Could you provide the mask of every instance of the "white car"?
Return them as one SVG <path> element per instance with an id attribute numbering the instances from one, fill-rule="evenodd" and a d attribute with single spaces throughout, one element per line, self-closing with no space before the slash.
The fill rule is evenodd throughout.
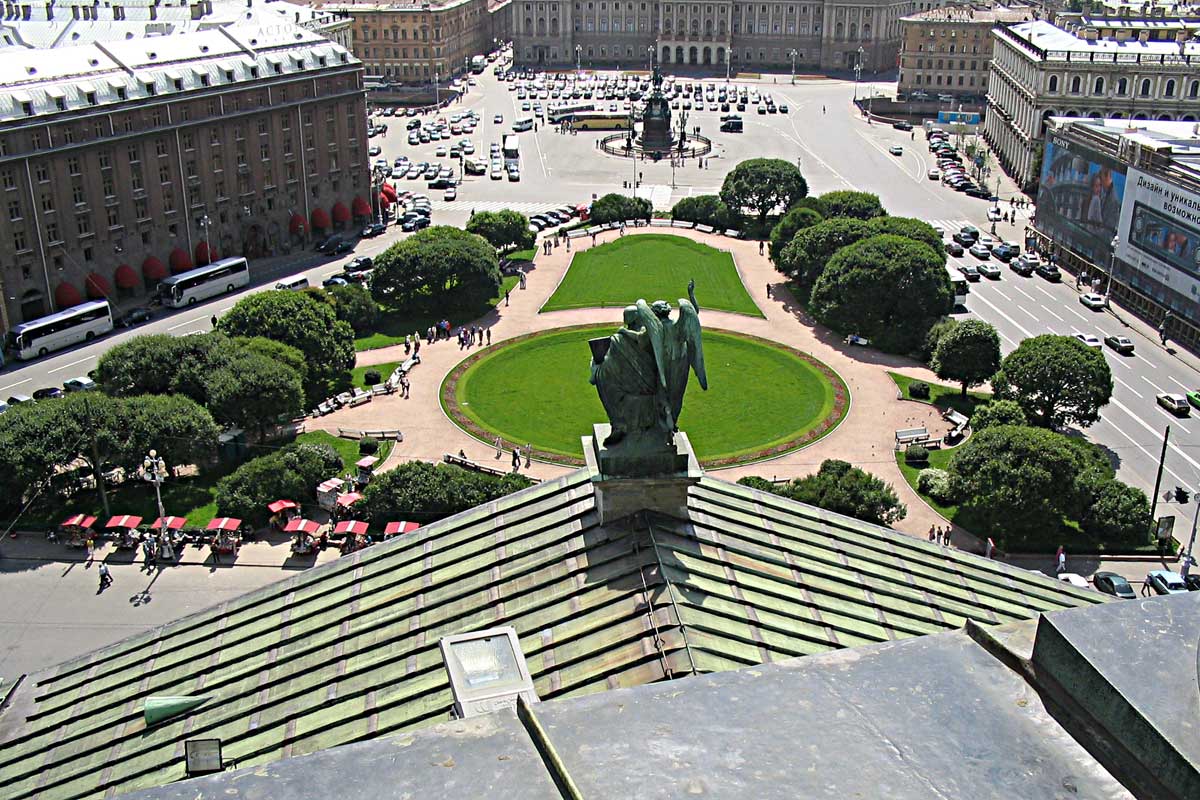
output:
<path id="1" fill-rule="evenodd" d="M 1080 295 L 1079 299 L 1080 303 L 1092 310 L 1103 310 L 1107 305 L 1107 297 L 1098 293 L 1089 292 Z"/>
<path id="2" fill-rule="evenodd" d="M 439 145 L 434 153 L 438 157 L 446 157 L 448 152 L 446 145 Z"/>
<path id="3" fill-rule="evenodd" d="M 1100 338 L 1092 334 L 1080 333 L 1075 333 L 1074 337 L 1089 347 L 1099 349 L 1103 347 Z"/>
<path id="4" fill-rule="evenodd" d="M 503 123 L 503 119 L 504 119 L 502 114 L 496 114 L 493 119 L 493 123 L 498 125 Z"/>
<path id="5" fill-rule="evenodd" d="M 456 200 L 457 196 L 457 192 L 455 187 L 451 186 L 451 187 L 446 188 L 444 195 L 444 201 L 448 201 L 447 202 Z"/>
<path id="6" fill-rule="evenodd" d="M 502 180 L 504 177 L 504 173 L 503 169 L 495 166 L 493 166 L 490 171 L 490 180 Z"/>
<path id="7" fill-rule="evenodd" d="M 940 170 L 936 169 L 932 169 L 928 171 L 928 179 L 933 180 L 940 180 L 941 176 Z"/>
<path id="8" fill-rule="evenodd" d="M 987 214 L 987 219 L 993 222 L 1000 221 L 1002 216 L 1000 211 L 998 207 L 993 207 L 988 209 Z"/>
<path id="9" fill-rule="evenodd" d="M 67 379 L 63 385 L 66 392 L 89 391 L 96 389 L 97 385 L 90 377 L 83 376 Z"/>
<path id="10" fill-rule="evenodd" d="M 889 153 L 895 156 L 901 156 L 903 153 L 903 148 L 898 145 L 894 145 L 889 148 Z"/>
<path id="11" fill-rule="evenodd" d="M 1081 588 L 1091 588 L 1087 579 L 1078 574 L 1074 573 L 1065 572 L 1058 574 L 1057 579 L 1074 587 Z"/>

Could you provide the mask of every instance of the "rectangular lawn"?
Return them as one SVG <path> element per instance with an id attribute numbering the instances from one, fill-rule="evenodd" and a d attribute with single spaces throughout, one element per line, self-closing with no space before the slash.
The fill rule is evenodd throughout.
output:
<path id="1" fill-rule="evenodd" d="M 701 307 L 763 317 L 742 283 L 731 254 L 679 236 L 636 233 L 576 254 L 560 285 L 541 310 L 550 311 L 589 307 L 624 307 L 641 298 L 650 302 L 661 299 L 672 303 L 685 296 L 689 279 L 696 280 L 696 298 Z"/>

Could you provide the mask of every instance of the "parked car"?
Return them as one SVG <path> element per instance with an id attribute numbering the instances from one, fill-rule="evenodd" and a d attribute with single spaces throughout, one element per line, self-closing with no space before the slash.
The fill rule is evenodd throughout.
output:
<path id="1" fill-rule="evenodd" d="M 896 156 L 900 156 L 903 155 L 903 148 L 898 145 L 894 145 L 889 148 L 889 153 Z"/>
<path id="2" fill-rule="evenodd" d="M 1167 570 L 1152 570 L 1147 575 L 1145 582 L 1147 588 L 1158 595 L 1179 594 L 1186 593 L 1187 589 L 1184 581 L 1178 573 Z"/>
<path id="3" fill-rule="evenodd" d="M 1111 335 L 1104 338 L 1104 342 L 1107 346 L 1121 354 L 1128 355 L 1134 353 L 1134 343 L 1129 338 L 1122 336 Z"/>
<path id="4" fill-rule="evenodd" d="M 1185 396 L 1189 403 L 1196 408 L 1200 408 L 1200 390 L 1191 390 L 1186 392 L 1185 391 Z"/>
<path id="5" fill-rule="evenodd" d="M 1082 333 L 1076 333 L 1074 337 L 1089 347 L 1099 349 L 1102 347 L 1101 340 L 1096 336 L 1092 334 Z"/>
<path id="6" fill-rule="evenodd" d="M 365 238 L 370 238 L 378 235 L 386 231 L 386 226 L 381 223 L 372 223 L 364 227 L 361 235 Z"/>
<path id="7" fill-rule="evenodd" d="M 443 197 L 444 201 L 450 202 L 451 201 L 455 201 L 457 197 L 457 191 L 454 186 L 450 186 L 446 188 Z"/>
<path id="8" fill-rule="evenodd" d="M 350 252 L 354 249 L 354 242 L 346 240 L 340 240 L 335 246 L 332 252 L 333 256 L 341 255 Z"/>
<path id="9" fill-rule="evenodd" d="M 1190 416 L 1190 406 L 1184 395 L 1176 393 L 1160 393 L 1156 395 L 1156 401 L 1158 405 L 1177 416 Z"/>
<path id="10" fill-rule="evenodd" d="M 143 324 L 151 320 L 153 315 L 149 309 L 145 308 L 137 308 L 128 312 L 117 321 L 117 325 L 120 327 L 128 328 Z"/>
<path id="11" fill-rule="evenodd" d="M 1092 310 L 1102 310 L 1108 305 L 1107 297 L 1097 293 L 1090 292 L 1081 294 L 1079 298 L 1080 303 Z"/>
<path id="12" fill-rule="evenodd" d="M 345 271 L 348 273 L 365 271 L 373 268 L 373 258 L 366 256 L 362 256 L 352 259 L 345 267 Z"/>
<path id="13" fill-rule="evenodd" d="M 1137 595 L 1126 578 L 1116 573 L 1102 571 L 1093 574 L 1093 585 L 1098 591 L 1123 599 L 1136 599 Z"/>
<path id="14" fill-rule="evenodd" d="M 1038 275 L 1052 282 L 1057 282 L 1061 280 L 1061 273 L 1057 266 L 1048 262 L 1040 261 L 1034 268 Z"/>
<path id="15" fill-rule="evenodd" d="M 39 400 L 61 398 L 64 394 L 64 390 L 56 386 L 54 387 L 46 387 L 35 390 L 32 395 L 34 400 Z"/>
<path id="16" fill-rule="evenodd" d="M 1026 277 L 1032 276 L 1035 270 L 1035 262 L 1030 259 L 1028 255 L 1023 255 L 1009 262 L 1009 267 L 1013 272 Z"/>
<path id="17" fill-rule="evenodd" d="M 965 279 L 972 282 L 979 281 L 981 276 L 979 271 L 973 263 L 964 263 L 959 265 L 958 264 L 958 269 Z"/>
<path id="18" fill-rule="evenodd" d="M 1007 262 L 1019 255 L 1019 251 L 1015 250 L 1011 244 L 1006 242 L 1002 242 L 992 247 L 992 256 L 1002 261 Z"/>
<path id="19" fill-rule="evenodd" d="M 960 257 L 965 253 L 964 249 L 962 245 L 956 241 L 952 241 L 945 244 L 945 251 L 951 256 Z"/>
<path id="20" fill-rule="evenodd" d="M 931 180 L 940 180 L 942 174 L 939 169 L 930 169 L 928 172 L 928 178 Z"/>
<path id="21" fill-rule="evenodd" d="M 324 254 L 332 254 L 343 240 L 341 236 L 337 234 L 333 234 L 322 240 L 315 248 L 316 251 Z"/>
<path id="22" fill-rule="evenodd" d="M 401 225 L 403 231 L 414 231 L 422 229 L 429 226 L 431 220 L 427 217 L 422 215 L 416 215 L 406 221 Z"/>
<path id="23" fill-rule="evenodd" d="M 984 261 L 975 266 L 979 274 L 990 279 L 999 279 L 1001 275 L 1001 271 L 998 265 L 989 261 Z"/>
<path id="24" fill-rule="evenodd" d="M 970 247 L 970 253 L 979 259 L 989 259 L 991 254 L 990 249 L 985 245 L 981 243 L 976 243 Z"/>
<path id="25" fill-rule="evenodd" d="M 95 390 L 98 385 L 90 377 L 84 376 L 80 376 L 67 379 L 63 385 L 66 392 L 88 391 Z"/>
<path id="26" fill-rule="evenodd" d="M 1058 580 L 1077 588 L 1091 588 L 1089 583 L 1086 578 L 1076 573 L 1064 572 L 1057 575 Z"/>

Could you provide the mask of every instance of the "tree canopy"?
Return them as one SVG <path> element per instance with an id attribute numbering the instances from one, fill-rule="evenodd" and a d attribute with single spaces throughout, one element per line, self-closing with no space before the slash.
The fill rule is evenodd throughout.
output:
<path id="1" fill-rule="evenodd" d="M 775 484 L 756 476 L 743 477 L 738 483 L 869 522 L 882 525 L 890 525 L 906 517 L 907 509 L 899 500 L 891 486 L 880 479 L 844 461 L 829 458 L 821 464 L 817 473 L 793 480 L 785 484 Z"/>
<path id="2" fill-rule="evenodd" d="M 821 205 L 823 215 L 827 218 L 843 217 L 864 220 L 869 220 L 887 215 L 877 195 L 871 193 L 852 190 L 837 190 L 820 195 L 818 199 Z"/>
<path id="3" fill-rule="evenodd" d="M 216 490 L 216 503 L 219 514 L 245 520 L 256 526 L 263 526 L 271 516 L 266 504 L 281 498 L 293 500 L 302 504 L 314 500 L 317 486 L 326 479 L 337 476 L 345 465 L 333 448 L 325 444 L 293 443 L 275 452 L 247 461 L 232 473 L 219 481 Z"/>
<path id="4" fill-rule="evenodd" d="M 722 200 L 719 195 L 699 195 L 683 198 L 676 203 L 672 209 L 672 217 L 677 220 L 688 221 L 698 224 L 708 225 L 721 230 L 736 228 L 738 223 L 738 216 Z"/>
<path id="5" fill-rule="evenodd" d="M 267 427 L 281 417 L 289 419 L 299 416 L 303 411 L 305 395 L 300 376 L 289 366 L 259 353 L 246 351 L 234 359 L 211 372 L 206 381 L 208 405 L 214 417 L 220 422 L 251 430 L 257 430 L 261 439 Z"/>
<path id="6" fill-rule="evenodd" d="M 1099 409 L 1108 403 L 1113 391 L 1113 381 L 1109 365 L 1100 351 L 1089 347 L 1073 337 L 1048 334 L 1026 339 L 1002 361 L 1000 370 L 992 380 L 995 397 L 1017 401 L 1033 425 L 1057 429 L 1070 423 L 1086 428 L 1099 419 Z"/>
<path id="7" fill-rule="evenodd" d="M 1012 400 L 994 399 L 987 403 L 977 406 L 970 419 L 970 425 L 973 431 L 977 432 L 989 427 L 1000 425 L 1009 425 L 1028 426 L 1028 420 L 1020 405 Z"/>
<path id="8" fill-rule="evenodd" d="M 434 226 L 423 230 L 404 240 L 392 245 L 375 259 L 375 267 L 371 283 L 371 293 L 379 302 L 393 306 L 404 306 L 419 300 L 441 302 L 460 302 L 470 305 L 486 302 L 500 291 L 501 279 L 498 260 L 494 248 L 479 235 L 448 226 Z"/>
<path id="9" fill-rule="evenodd" d="M 337 318 L 333 307 L 296 291 L 271 290 L 251 294 L 238 301 L 219 321 L 218 330 L 230 336 L 262 336 L 289 345 L 302 353 L 308 366 L 309 381 L 325 381 L 352 367 L 355 359 L 354 336 L 351 326 Z"/>
<path id="10" fill-rule="evenodd" d="M 337 318 L 349 324 L 356 335 L 363 335 L 373 330 L 379 318 L 379 306 L 368 290 L 359 285 L 349 284 L 331 287 L 328 292 Z"/>
<path id="11" fill-rule="evenodd" d="M 893 235 L 876 235 L 840 249 L 826 265 L 812 292 L 809 309 L 820 322 L 842 333 L 865 336 L 882 350 L 907 354 L 918 349 L 933 324 L 952 310 L 952 288 L 940 254 L 915 240 Z"/>
<path id="12" fill-rule="evenodd" d="M 785 211 L 808 193 L 807 183 L 796 164 L 780 159 L 757 158 L 742 161 L 726 175 L 720 193 L 720 198 L 728 208 L 738 213 L 745 210 L 758 216 L 760 222 L 764 221 L 769 213 L 778 210 Z"/>
<path id="13" fill-rule="evenodd" d="M 800 229 L 789 242 L 784 245 L 779 258 L 776 262 L 777 268 L 796 284 L 798 300 L 807 302 L 809 295 L 829 260 L 843 247 L 871 235 L 871 229 L 865 221 L 845 218 L 828 218 L 808 227 Z"/>
<path id="14" fill-rule="evenodd" d="M 515 210 L 505 209 L 498 211 L 486 211 L 475 213 L 467 222 L 466 231 L 481 236 L 498 251 L 509 249 L 519 249 L 533 247 L 535 240 L 535 234 L 529 230 L 529 218 Z"/>
<path id="15" fill-rule="evenodd" d="M 886 216 L 878 216 L 869 220 L 870 227 L 876 234 L 892 234 L 906 237 L 926 244 L 935 252 L 941 255 L 943 263 L 945 263 L 945 252 L 942 237 L 928 222 L 914 218 Z"/>
<path id="16" fill-rule="evenodd" d="M 811 227 L 821 222 L 823 218 L 819 212 L 811 208 L 805 207 L 794 207 L 783 216 L 771 231 L 769 249 L 771 261 L 778 266 L 784 249 L 793 239 L 800 230 Z"/>
<path id="17" fill-rule="evenodd" d="M 968 388 L 982 383 L 992 377 L 999 368 L 1001 359 L 999 335 L 992 325 L 981 320 L 969 319 L 963 321 L 940 337 L 933 355 L 931 366 L 939 378 L 960 383 L 962 396 L 966 397 Z"/>
<path id="18" fill-rule="evenodd" d="M 1095 492 L 1095 496 L 1082 521 L 1082 529 L 1095 543 L 1116 544 L 1127 546 L 1140 546 L 1150 542 L 1152 525 L 1150 503 L 1144 491 L 1115 480 L 1104 481 Z"/>
<path id="19" fill-rule="evenodd" d="M 652 212 L 652 206 L 649 200 L 616 193 L 610 193 L 600 197 L 592 203 L 590 215 L 592 221 L 599 224 L 639 219 L 650 219 Z"/>
<path id="20" fill-rule="evenodd" d="M 403 519 L 415 519 L 425 524 L 491 501 L 532 485 L 528 479 L 516 473 L 495 476 L 466 470 L 450 465 L 412 461 L 403 464 L 376 477 L 366 488 L 361 506 L 368 520 L 376 524 Z"/>

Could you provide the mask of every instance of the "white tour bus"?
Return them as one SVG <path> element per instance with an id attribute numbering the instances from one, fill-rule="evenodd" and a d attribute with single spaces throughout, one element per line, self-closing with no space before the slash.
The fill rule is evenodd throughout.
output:
<path id="1" fill-rule="evenodd" d="M 946 267 L 952 285 L 954 301 L 954 308 L 966 308 L 967 297 L 969 292 L 969 284 L 965 277 L 948 263 Z"/>
<path id="2" fill-rule="evenodd" d="M 193 305 L 199 301 L 246 286 L 249 282 L 249 272 L 247 260 L 243 257 L 218 260 L 209 265 L 191 270 L 168 278 L 159 283 L 158 292 L 163 305 L 176 308 Z"/>
<path id="3" fill-rule="evenodd" d="M 13 326 L 8 335 L 8 347 L 20 360 L 27 360 L 84 341 L 88 341 L 112 331 L 114 326 L 111 308 L 106 299 L 86 302 L 41 318 Z"/>

